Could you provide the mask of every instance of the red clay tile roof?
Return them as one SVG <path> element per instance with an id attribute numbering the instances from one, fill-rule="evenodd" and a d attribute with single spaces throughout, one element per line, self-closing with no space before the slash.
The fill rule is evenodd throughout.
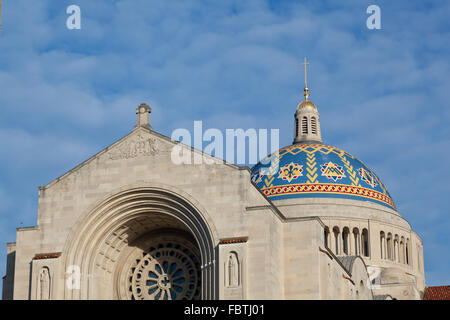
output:
<path id="1" fill-rule="evenodd" d="M 424 296 L 424 300 L 450 300 L 450 286 L 436 286 L 432 287 L 427 287 Z"/>
<path id="2" fill-rule="evenodd" d="M 58 258 L 62 255 L 61 254 L 59 251 L 58 253 L 54 253 L 36 254 L 33 259 L 34 260 L 51 259 Z"/>
<path id="3" fill-rule="evenodd" d="M 248 241 L 248 238 L 246 237 L 244 238 L 235 238 L 227 239 L 223 239 L 219 241 L 219 244 L 225 244 L 240 243 L 244 243 Z"/>

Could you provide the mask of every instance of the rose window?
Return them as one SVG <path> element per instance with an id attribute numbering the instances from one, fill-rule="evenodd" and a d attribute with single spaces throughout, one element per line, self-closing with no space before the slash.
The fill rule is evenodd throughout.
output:
<path id="1" fill-rule="evenodd" d="M 200 283 L 201 277 L 199 260 L 197 254 L 188 246 L 172 241 L 167 241 L 151 247 L 148 251 L 143 253 L 142 258 L 137 259 L 131 268 L 128 276 L 129 290 L 132 299 L 141 300 L 182 300 L 200 299 Z"/>

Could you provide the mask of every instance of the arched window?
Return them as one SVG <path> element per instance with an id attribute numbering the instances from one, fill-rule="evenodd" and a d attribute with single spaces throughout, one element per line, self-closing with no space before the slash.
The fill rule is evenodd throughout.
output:
<path id="1" fill-rule="evenodd" d="M 394 261 L 399 262 L 399 239 L 398 235 L 395 235 L 394 240 Z"/>
<path id="2" fill-rule="evenodd" d="M 408 264 L 409 266 L 410 262 L 409 255 L 410 246 L 409 239 L 407 239 L 406 242 L 406 248 L 405 252 L 406 264 Z"/>
<path id="3" fill-rule="evenodd" d="M 388 233 L 386 242 L 387 244 L 387 256 L 388 260 L 393 260 L 392 247 L 392 234 L 390 233 Z"/>
<path id="4" fill-rule="evenodd" d="M 317 118 L 313 117 L 311 119 L 311 128 L 312 134 L 316 135 L 317 133 L 317 126 L 316 119 Z"/>
<path id="5" fill-rule="evenodd" d="M 362 255 L 366 257 L 369 257 L 369 239 L 368 230 L 364 228 L 362 232 Z"/>
<path id="6" fill-rule="evenodd" d="M 335 241 L 335 254 L 338 255 L 339 255 L 339 238 L 340 232 L 338 227 L 334 227 L 333 230 Z"/>
<path id="7" fill-rule="evenodd" d="M 295 136 L 298 136 L 299 134 L 299 121 L 297 117 L 295 120 Z"/>
<path id="8" fill-rule="evenodd" d="M 348 241 L 349 237 L 349 229 L 350 228 L 346 227 L 343 229 L 342 236 L 342 249 L 344 254 L 348 255 L 349 253 L 349 245 Z"/>
<path id="9" fill-rule="evenodd" d="M 404 237 L 401 237 L 400 244 L 400 263 L 405 263 L 405 242 Z"/>
<path id="10" fill-rule="evenodd" d="M 329 236 L 330 232 L 328 227 L 325 227 L 324 230 L 324 244 L 328 249 L 329 245 Z"/>
<path id="11" fill-rule="evenodd" d="M 385 241 L 385 234 L 382 230 L 380 233 L 380 258 L 382 259 L 386 259 Z"/>
<path id="12" fill-rule="evenodd" d="M 360 255 L 360 245 L 359 230 L 358 228 L 354 228 L 353 230 L 354 244 L 354 251 L 355 255 Z"/>
<path id="13" fill-rule="evenodd" d="M 306 116 L 302 118 L 302 134 L 308 134 L 308 121 Z"/>

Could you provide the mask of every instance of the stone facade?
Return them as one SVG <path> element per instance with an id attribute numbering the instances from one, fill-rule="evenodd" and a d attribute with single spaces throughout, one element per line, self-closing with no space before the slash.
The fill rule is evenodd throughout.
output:
<path id="1" fill-rule="evenodd" d="M 152 130 L 147 118 L 152 109 L 142 105 L 137 109 L 138 123 L 131 133 L 47 185 L 39 188 L 38 222 L 36 227 L 18 228 L 16 242 L 8 245 L 7 273 L 4 279 L 3 299 L 300 299 L 373 299 L 375 295 L 389 294 L 395 298 L 419 299 L 425 284 L 422 257 L 422 243 L 406 221 L 394 211 L 380 205 L 353 200 L 335 199 L 303 199 L 270 201 L 251 180 L 250 169 L 229 164 L 174 141 Z M 324 235 L 335 226 L 342 230 L 346 227 L 367 230 L 370 241 L 369 257 L 351 248 L 349 252 L 336 251 Z M 381 231 L 409 240 L 409 264 L 380 258 L 379 236 Z M 202 164 L 174 164 L 171 158 L 175 146 L 193 157 L 205 157 Z M 371 289 L 368 266 L 381 267 L 381 286 Z"/>

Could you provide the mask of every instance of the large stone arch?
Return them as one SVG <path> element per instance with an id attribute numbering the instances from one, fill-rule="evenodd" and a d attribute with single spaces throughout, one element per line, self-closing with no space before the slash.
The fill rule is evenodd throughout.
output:
<path id="1" fill-rule="evenodd" d="M 122 252 L 131 243 L 147 233 L 161 229 L 175 229 L 190 235 L 198 247 L 201 263 L 201 299 L 216 299 L 218 290 L 216 286 L 216 256 L 217 232 L 210 218 L 199 202 L 182 191 L 170 186 L 158 185 L 147 183 L 138 183 L 113 192 L 87 210 L 72 229 L 71 233 L 67 240 L 63 254 L 64 272 L 72 266 L 77 266 L 81 272 L 80 289 L 70 289 L 65 282 L 64 287 L 64 299 L 105 299 L 116 298 L 113 288 L 107 288 L 108 281 L 114 278 L 115 268 Z"/>

